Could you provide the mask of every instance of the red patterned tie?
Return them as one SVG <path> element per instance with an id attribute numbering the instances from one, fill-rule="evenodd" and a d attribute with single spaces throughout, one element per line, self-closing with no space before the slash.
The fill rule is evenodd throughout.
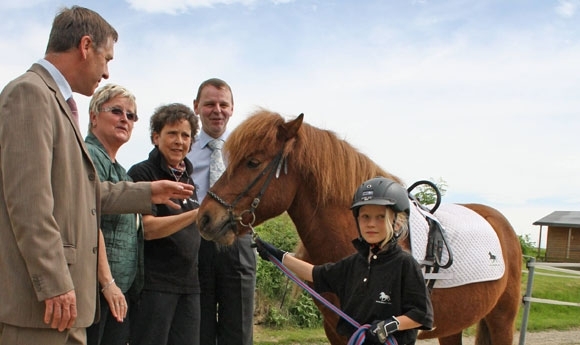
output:
<path id="1" fill-rule="evenodd" d="M 67 102 L 72 112 L 73 116 L 74 119 L 77 125 L 79 125 L 78 114 L 78 109 L 75 101 L 72 96 L 67 100 Z"/>

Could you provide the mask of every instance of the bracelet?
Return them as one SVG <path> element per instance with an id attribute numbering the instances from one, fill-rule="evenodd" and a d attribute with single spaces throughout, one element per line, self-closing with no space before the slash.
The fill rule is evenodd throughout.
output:
<path id="1" fill-rule="evenodd" d="M 282 257 L 281 263 L 283 263 L 283 261 L 286 255 L 289 255 L 294 257 L 295 255 L 295 253 L 288 252 L 284 252 L 283 256 Z"/>
<path id="2" fill-rule="evenodd" d="M 111 281 L 106 284 L 105 285 L 101 290 L 101 292 L 103 292 L 111 286 L 115 281 L 114 277 Z"/>

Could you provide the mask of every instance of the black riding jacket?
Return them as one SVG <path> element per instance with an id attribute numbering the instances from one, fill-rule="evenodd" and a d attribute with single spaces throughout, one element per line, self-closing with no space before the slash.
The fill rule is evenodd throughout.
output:
<path id="1" fill-rule="evenodd" d="M 318 292 L 331 292 L 336 294 L 340 300 L 341 310 L 362 325 L 371 323 L 375 320 L 383 320 L 393 316 L 405 315 L 422 325 L 419 329 L 431 329 L 433 324 L 433 311 L 428 291 L 419 265 L 410 253 L 403 251 L 396 241 L 392 241 L 386 245 L 384 249 L 373 255 L 368 260 L 370 247 L 363 239 L 357 239 L 352 242 L 358 252 L 347 257 L 338 262 L 315 266 L 313 270 L 314 289 Z M 414 344 L 418 331 L 412 330 L 397 331 L 393 334 L 399 344 Z M 337 333 L 350 337 L 356 330 L 349 322 L 341 318 L 337 326 Z"/>

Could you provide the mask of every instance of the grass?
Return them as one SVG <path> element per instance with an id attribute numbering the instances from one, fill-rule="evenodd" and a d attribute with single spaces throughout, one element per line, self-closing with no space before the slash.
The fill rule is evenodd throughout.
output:
<path id="1" fill-rule="evenodd" d="M 564 330 L 577 329 L 580 316 L 580 307 L 555 305 L 539 303 L 532 303 L 529 314 L 527 332 L 533 332 L 551 330 Z M 306 328 L 302 329 L 294 328 L 264 328 L 256 325 L 254 336 L 254 345 L 261 345 L 273 344 L 282 345 L 306 344 L 317 345 L 328 344 L 323 328 Z M 553 276 L 542 275 L 540 273 L 559 274 L 536 267 L 534 278 L 532 297 L 580 303 L 580 279 L 575 279 Z M 524 309 L 522 304 L 516 323 L 516 329 L 520 329 Z M 528 273 L 522 273 L 522 296 L 525 292 L 528 277 Z M 475 335 L 475 325 L 464 331 L 466 335 Z"/>
<path id="2" fill-rule="evenodd" d="M 267 328 L 258 326 L 254 326 L 254 345 L 267 345 L 271 344 L 286 345 L 304 344 L 315 345 L 326 345 L 329 343 L 324 332 L 323 328 L 306 328 L 302 329 L 294 328 L 283 328 L 279 329 L 275 328 Z"/>
<path id="3" fill-rule="evenodd" d="M 570 306 L 564 306 L 540 303 L 532 303 L 529 315 L 527 329 L 529 331 L 556 330 L 565 330 L 578 327 L 578 321 L 580 318 L 580 307 Z M 575 276 L 579 278 L 556 277 L 552 275 L 567 275 L 564 273 L 558 273 L 540 268 L 536 268 L 534 278 L 532 293 L 532 297 L 561 301 L 580 303 L 580 276 Z M 525 273 L 522 276 L 522 294 L 524 294 L 529 274 Z M 517 324 L 518 329 L 519 329 L 524 308 L 522 306 L 519 313 Z M 546 273 L 551 275 L 540 275 Z"/>

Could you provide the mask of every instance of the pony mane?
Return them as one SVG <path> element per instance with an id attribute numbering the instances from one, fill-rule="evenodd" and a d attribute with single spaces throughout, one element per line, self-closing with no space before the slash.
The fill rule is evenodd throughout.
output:
<path id="1" fill-rule="evenodd" d="M 287 141 L 284 148 L 284 155 L 288 160 L 288 164 L 294 164 L 296 168 L 302 175 L 302 179 L 315 193 L 318 197 L 318 206 L 325 206 L 332 204 L 350 205 L 356 188 L 364 181 L 377 176 L 387 177 L 400 182 L 399 178 L 383 170 L 367 156 L 356 149 L 346 141 L 338 138 L 334 132 L 318 128 L 303 122 L 296 137 Z M 253 154 L 260 153 L 275 155 L 274 149 L 278 149 L 275 144 L 279 137 L 279 128 L 287 122 L 281 115 L 264 109 L 260 109 L 252 114 L 233 131 L 225 142 L 224 149 L 230 165 L 236 166 Z"/>

